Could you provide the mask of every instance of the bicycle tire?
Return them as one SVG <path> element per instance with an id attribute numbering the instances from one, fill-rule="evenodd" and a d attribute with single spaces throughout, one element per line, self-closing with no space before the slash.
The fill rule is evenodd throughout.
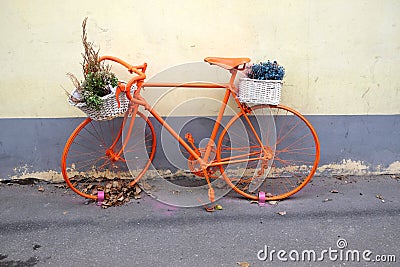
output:
<path id="1" fill-rule="evenodd" d="M 142 113 L 138 112 L 136 119 L 144 120 L 149 131 L 148 140 L 147 142 L 151 144 L 147 152 L 148 156 L 143 160 L 143 168 L 136 177 L 132 177 L 128 169 L 123 155 L 116 157 L 122 146 L 122 136 L 123 118 L 117 118 L 112 120 L 102 121 L 95 121 L 90 118 L 86 118 L 83 122 L 79 124 L 69 137 L 63 151 L 61 163 L 61 168 L 64 180 L 71 189 L 80 196 L 90 199 L 97 200 L 97 186 L 104 185 L 105 182 L 117 179 L 122 179 L 125 181 L 129 181 L 131 186 L 141 178 L 148 168 L 154 156 L 155 150 L 155 134 L 153 125 Z M 110 149 L 111 145 L 115 145 L 112 151 Z M 128 150 L 134 148 L 124 148 Z"/>
<path id="2" fill-rule="evenodd" d="M 318 165 L 320 152 L 318 137 L 310 122 L 296 110 L 282 105 L 273 106 L 265 105 L 257 105 L 250 108 L 247 113 L 248 115 L 254 110 L 265 109 L 269 109 L 274 119 L 276 136 L 274 158 L 269 171 L 264 180 L 256 190 L 249 192 L 249 184 L 255 176 L 255 170 L 252 175 L 237 177 L 230 175 L 221 168 L 221 172 L 225 180 L 232 189 L 241 195 L 249 199 L 258 200 L 259 192 L 264 192 L 266 200 L 278 200 L 286 198 L 296 193 L 300 190 L 310 181 L 316 170 Z M 226 158 L 226 154 L 231 154 L 235 147 L 227 148 L 223 145 L 229 142 L 229 136 L 230 128 L 243 119 L 243 113 L 237 113 L 227 125 L 220 137 L 217 150 L 217 159 Z M 251 164 L 256 165 L 255 160 L 246 164 L 247 172 Z"/>

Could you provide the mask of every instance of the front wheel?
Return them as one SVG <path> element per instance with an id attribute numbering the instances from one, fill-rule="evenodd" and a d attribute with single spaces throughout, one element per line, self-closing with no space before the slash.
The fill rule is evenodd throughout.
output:
<path id="1" fill-rule="evenodd" d="M 269 140 L 261 145 L 255 141 L 253 128 L 257 128 L 259 124 L 252 123 L 252 127 L 248 123 L 243 113 L 239 113 L 231 119 L 221 136 L 218 143 L 218 160 L 228 162 L 229 172 L 221 169 L 222 174 L 226 182 L 237 192 L 247 198 L 257 200 L 260 192 L 264 192 L 267 200 L 277 200 L 286 198 L 294 194 L 304 187 L 311 179 L 317 169 L 320 153 L 318 137 L 312 126 L 305 117 L 298 112 L 288 107 L 281 105 L 276 106 L 256 105 L 247 110 L 247 116 L 251 122 L 255 114 L 264 114 L 264 116 L 272 116 L 275 126 L 256 130 L 262 140 Z M 274 152 L 274 158 L 268 161 L 262 152 L 261 146 Z M 233 137 L 237 136 L 236 129 L 244 129 L 245 134 L 240 134 L 243 138 L 232 141 Z M 261 177 L 262 181 L 257 181 L 257 187 L 252 186 L 256 180 Z M 243 159 L 238 163 L 238 158 Z"/>
<path id="2" fill-rule="evenodd" d="M 154 156 L 155 150 L 155 135 L 154 128 L 149 119 L 139 112 L 135 117 L 135 125 L 131 124 L 132 117 L 128 117 L 125 122 L 123 118 L 116 118 L 111 120 L 101 121 L 95 121 L 89 118 L 85 119 L 73 132 L 69 138 L 65 146 L 62 157 L 61 168 L 64 179 L 68 186 L 76 193 L 83 197 L 96 200 L 98 191 L 103 190 L 108 182 L 118 180 L 122 183 L 129 183 L 131 187 L 141 178 L 149 167 Z M 130 138 L 131 142 L 124 145 L 124 155 L 121 151 L 123 146 L 122 137 L 123 129 L 128 126 L 132 129 Z M 127 165 L 135 165 L 135 173 L 130 172 Z M 135 130 L 139 127 L 140 130 Z"/>

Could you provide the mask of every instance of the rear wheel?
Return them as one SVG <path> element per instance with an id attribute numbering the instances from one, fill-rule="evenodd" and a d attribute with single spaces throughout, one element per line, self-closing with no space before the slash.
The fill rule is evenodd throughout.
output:
<path id="1" fill-rule="evenodd" d="M 222 134 L 218 143 L 218 152 L 217 157 L 219 161 L 227 161 L 234 162 L 228 164 L 228 171 L 221 170 L 224 179 L 235 191 L 247 198 L 258 200 L 259 192 L 264 192 L 267 200 L 277 200 L 286 198 L 302 189 L 311 179 L 315 172 L 319 161 L 319 142 L 316 132 L 306 118 L 298 112 L 288 107 L 282 106 L 257 105 L 248 110 L 247 115 L 252 122 L 257 113 L 272 116 L 275 125 L 274 129 L 252 123 L 261 137 L 264 148 L 274 152 L 274 159 L 267 161 L 260 143 L 255 140 L 254 134 L 244 115 L 240 113 L 233 117 Z M 243 128 L 242 138 L 234 138 L 239 128 Z M 245 162 L 234 163 L 238 159 L 242 159 Z"/>

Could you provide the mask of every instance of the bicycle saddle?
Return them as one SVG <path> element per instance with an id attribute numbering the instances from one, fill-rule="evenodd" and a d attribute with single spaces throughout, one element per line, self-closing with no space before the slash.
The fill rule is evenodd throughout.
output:
<path id="1" fill-rule="evenodd" d="M 208 57 L 204 59 L 204 61 L 224 68 L 228 70 L 230 70 L 236 68 L 239 70 L 243 70 L 245 64 L 251 61 L 250 58 L 232 58 L 214 57 Z M 243 67 L 241 68 L 237 68 L 241 65 L 243 65 Z"/>

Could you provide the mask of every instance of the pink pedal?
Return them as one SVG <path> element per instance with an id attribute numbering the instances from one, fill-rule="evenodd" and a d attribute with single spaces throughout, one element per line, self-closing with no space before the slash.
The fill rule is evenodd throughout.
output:
<path id="1" fill-rule="evenodd" d="M 259 199 L 258 203 L 260 207 L 261 206 L 265 206 L 265 192 L 261 191 L 260 191 L 258 195 Z"/>
<path id="2" fill-rule="evenodd" d="M 101 206 L 104 200 L 104 191 L 98 191 L 97 200 L 97 205 L 100 206 Z"/>

